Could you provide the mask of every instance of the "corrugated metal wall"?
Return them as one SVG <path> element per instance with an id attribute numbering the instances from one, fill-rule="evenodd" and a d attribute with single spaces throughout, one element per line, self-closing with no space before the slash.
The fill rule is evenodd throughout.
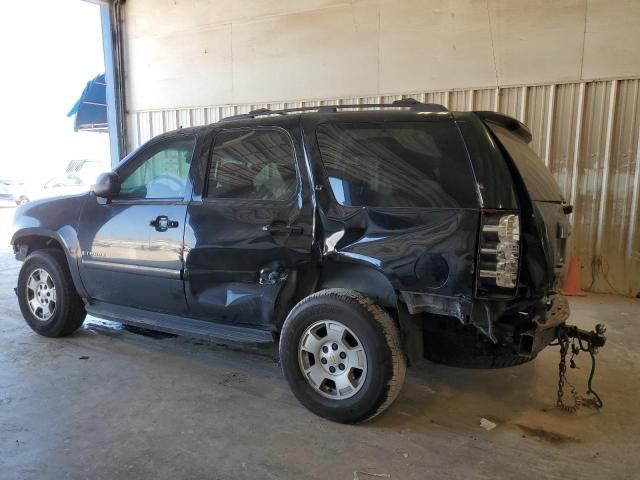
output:
<path id="1" fill-rule="evenodd" d="M 333 99 L 265 104 L 210 106 L 186 109 L 133 112 L 129 118 L 129 137 L 136 146 L 160 133 L 178 128 L 213 123 L 227 116 L 246 112 L 258 108 L 276 109 L 337 103 L 386 103 L 405 97 L 413 97 L 423 102 L 441 103 L 451 110 L 497 110 L 518 118 L 529 126 L 533 134 L 532 146 L 555 176 L 566 198 L 575 208 L 570 249 L 580 260 L 582 288 L 600 292 L 614 292 L 635 296 L 640 290 L 640 216 L 638 212 L 640 201 L 640 78 L 606 81 L 430 92 L 416 92 L 399 95 Z"/>

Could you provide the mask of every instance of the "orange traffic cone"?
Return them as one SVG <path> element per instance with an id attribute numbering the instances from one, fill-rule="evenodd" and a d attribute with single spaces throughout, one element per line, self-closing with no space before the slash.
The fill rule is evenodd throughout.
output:
<path id="1" fill-rule="evenodd" d="M 578 260 L 576 256 L 572 256 L 569 265 L 566 277 L 563 286 L 562 293 L 567 296 L 582 296 L 586 295 L 581 289 L 580 285 L 579 270 Z"/>

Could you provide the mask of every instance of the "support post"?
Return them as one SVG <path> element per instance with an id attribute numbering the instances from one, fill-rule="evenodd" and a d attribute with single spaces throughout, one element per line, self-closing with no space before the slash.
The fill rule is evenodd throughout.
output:
<path id="1" fill-rule="evenodd" d="M 100 2 L 100 8 L 106 83 L 108 128 L 110 139 L 111 164 L 114 168 L 126 154 L 126 135 L 123 67 L 122 58 L 122 43 L 119 14 L 120 2 L 116 1 L 108 3 Z"/>

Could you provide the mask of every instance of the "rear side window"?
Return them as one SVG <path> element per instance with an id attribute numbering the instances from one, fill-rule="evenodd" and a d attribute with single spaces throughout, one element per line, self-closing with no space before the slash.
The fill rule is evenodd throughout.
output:
<path id="1" fill-rule="evenodd" d="M 547 201 L 562 201 L 562 196 L 556 182 L 551 173 L 540 158 L 537 155 L 521 138 L 515 135 L 505 128 L 490 122 L 486 123 L 496 136 L 515 164 L 526 186 L 532 200 Z"/>
<path id="2" fill-rule="evenodd" d="M 320 125 L 317 129 L 317 137 L 323 164 L 336 200 L 346 206 L 395 207 L 431 207 L 436 208 L 459 207 L 474 207 L 478 205 L 477 195 L 470 167 L 459 133 L 452 122 L 427 121 L 414 123 L 404 122 L 372 123 L 337 123 Z"/>
<path id="3" fill-rule="evenodd" d="M 296 170 L 292 146 L 287 134 L 279 130 L 263 129 L 251 130 L 250 129 L 224 131 L 216 137 L 209 170 L 207 197 L 213 198 L 281 201 L 289 199 L 296 190 Z"/>

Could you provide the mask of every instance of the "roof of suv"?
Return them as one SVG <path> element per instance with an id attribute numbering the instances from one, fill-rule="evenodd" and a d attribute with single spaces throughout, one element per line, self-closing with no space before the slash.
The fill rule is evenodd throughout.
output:
<path id="1" fill-rule="evenodd" d="M 378 122 L 391 121 L 418 121 L 428 118 L 441 117 L 452 119 L 451 113 L 445 107 L 439 104 L 427 104 L 419 102 L 411 98 L 407 98 L 388 104 L 349 104 L 300 107 L 280 110 L 258 109 L 245 114 L 237 115 L 225 118 L 215 124 L 216 127 L 281 126 L 285 128 L 293 126 L 302 122 L 306 127 L 311 128 L 318 124 L 328 121 L 340 121 L 344 122 L 361 121 Z"/>
<path id="2" fill-rule="evenodd" d="M 327 122 L 356 122 L 417 121 L 440 119 L 452 120 L 452 115 L 448 112 L 419 112 L 404 110 L 365 110 L 367 111 L 327 112 L 320 111 L 296 114 L 289 114 L 252 117 L 240 117 L 222 120 L 213 125 L 218 128 L 269 126 L 279 126 L 285 128 L 293 128 L 301 123 L 308 128 L 312 128 L 316 125 Z"/>
<path id="3" fill-rule="evenodd" d="M 275 126 L 287 129 L 294 128 L 302 123 L 306 129 L 310 130 L 321 123 L 330 122 L 363 122 L 408 121 L 412 122 L 428 120 L 453 120 L 459 112 L 450 112 L 444 105 L 437 104 L 421 103 L 409 97 L 389 104 L 354 104 L 313 106 L 276 110 L 263 109 L 253 110 L 248 113 L 227 117 L 213 124 L 185 129 L 181 129 L 182 133 L 201 133 L 204 129 L 218 128 L 270 126 Z M 498 112 L 478 111 L 465 113 L 474 113 L 486 121 L 501 124 L 521 137 L 528 144 L 531 140 L 531 134 L 528 128 L 516 119 Z"/>

